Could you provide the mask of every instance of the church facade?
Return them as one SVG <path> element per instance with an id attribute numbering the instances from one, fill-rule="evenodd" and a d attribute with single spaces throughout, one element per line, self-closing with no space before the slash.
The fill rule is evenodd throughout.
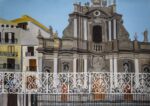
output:
<path id="1" fill-rule="evenodd" d="M 144 39 L 142 42 L 137 40 L 137 36 L 135 34 L 135 41 L 130 41 L 129 34 L 123 24 L 123 20 L 121 14 L 116 13 L 116 3 L 109 4 L 105 1 L 99 0 L 92 0 L 92 5 L 90 5 L 87 2 L 83 7 L 80 3 L 74 4 L 74 12 L 69 15 L 69 24 L 64 30 L 62 38 L 59 38 L 57 33 L 52 32 L 54 31 L 50 27 L 50 31 L 52 36 L 49 38 L 45 38 L 40 35 L 38 36 L 39 42 L 39 46 L 38 50 L 41 54 L 43 58 L 42 71 L 45 72 L 59 73 L 60 72 L 70 72 L 74 73 L 79 72 L 106 72 L 115 73 L 124 72 L 141 73 L 150 72 L 150 44 L 148 41 L 148 30 L 144 31 L 143 36 L 144 34 Z"/>
<path id="2" fill-rule="evenodd" d="M 69 24 L 64 30 L 62 38 L 59 38 L 58 33 L 53 31 L 52 26 L 48 29 L 35 20 L 28 16 L 24 16 L 18 19 L 11 21 L 16 24 L 20 24 L 24 29 L 21 34 L 22 36 L 20 48 L 22 60 L 22 71 L 13 73 L 5 72 L 0 72 L 0 91 L 5 97 L 1 96 L 1 102 L 5 106 L 16 104 L 13 106 L 34 106 L 41 105 L 39 106 L 51 105 L 56 106 L 62 103 L 73 103 L 73 105 L 82 102 L 80 105 L 87 106 L 88 102 L 95 103 L 101 103 L 100 100 L 106 100 L 106 103 L 114 103 L 118 100 L 124 101 L 128 100 L 132 102 L 139 101 L 149 103 L 150 99 L 150 43 L 148 40 L 148 30 L 143 31 L 143 41 L 138 41 L 136 33 L 133 41 L 129 38 L 129 34 L 123 23 L 122 15 L 116 12 L 116 5 L 115 0 L 91 0 L 92 3 L 85 3 L 85 5 L 81 5 L 81 3 L 75 3 L 73 12 L 69 14 Z M 11 97 L 8 97 L 4 94 L 16 94 L 18 95 L 7 95 Z M 3 39 L 2 35 L 0 41 L 4 40 Z M 8 38 L 7 42 L 8 44 L 9 37 Z M 99 100 L 100 102 L 94 102 Z M 0 32 L 4 31 L 4 29 Z M 107 2 L 112 1 L 114 2 Z"/>
<path id="3" fill-rule="evenodd" d="M 69 97 L 64 93 L 71 94 L 73 93 L 80 94 L 82 93 L 91 95 L 89 100 L 110 100 L 114 99 L 106 94 L 120 94 L 117 100 L 141 100 L 137 97 L 142 98 L 142 96 L 132 95 L 133 94 L 144 92 L 148 94 L 149 90 L 149 84 L 146 82 L 149 82 L 150 62 L 150 43 L 148 40 L 148 30 L 143 31 L 144 41 L 138 41 L 136 33 L 133 41 L 129 38 L 129 34 L 125 27 L 123 23 L 122 15 L 116 12 L 116 5 L 115 1 L 109 4 L 106 0 L 92 0 L 92 4 L 87 3 L 86 2 L 84 6 L 79 3 L 74 3 L 74 10 L 69 16 L 69 25 L 64 29 L 62 38 L 59 38 L 57 32 L 55 34 L 50 26 L 50 31 L 51 35 L 50 38 L 44 38 L 41 33 L 38 35 L 39 43 L 39 48 L 37 49 L 39 53 L 42 58 L 42 72 L 53 73 L 53 87 L 57 89 L 56 91 L 60 88 L 59 93 L 63 93 L 57 97 L 58 102 L 61 96 L 61 101 L 67 101 Z M 143 100 L 149 100 L 149 95 L 147 96 L 143 96 Z M 140 82 L 143 80 L 144 84 Z M 69 78 L 64 76 L 68 76 L 69 74 Z M 61 84 L 61 89 L 59 86 Z M 123 94 L 125 96 L 120 96 Z M 83 73 L 83 76 L 80 74 Z M 87 95 L 86 98 L 88 100 Z"/>

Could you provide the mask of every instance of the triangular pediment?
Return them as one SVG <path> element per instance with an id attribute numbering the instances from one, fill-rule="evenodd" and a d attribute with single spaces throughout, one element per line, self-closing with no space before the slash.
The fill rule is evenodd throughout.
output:
<path id="1" fill-rule="evenodd" d="M 111 14 L 104 11 L 105 10 L 97 9 L 93 9 L 89 11 L 85 14 L 91 17 L 110 17 L 111 15 Z"/>

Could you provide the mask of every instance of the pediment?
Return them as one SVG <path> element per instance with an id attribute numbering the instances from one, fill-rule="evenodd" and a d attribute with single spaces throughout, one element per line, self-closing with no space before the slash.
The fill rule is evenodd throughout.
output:
<path id="1" fill-rule="evenodd" d="M 110 14 L 100 9 L 94 9 L 90 11 L 85 14 L 86 15 L 92 17 L 107 17 L 105 18 L 112 16 Z"/>

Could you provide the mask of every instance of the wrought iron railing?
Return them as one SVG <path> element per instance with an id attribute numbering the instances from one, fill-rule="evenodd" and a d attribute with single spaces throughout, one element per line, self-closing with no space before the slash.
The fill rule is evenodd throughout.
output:
<path id="1" fill-rule="evenodd" d="M 18 43 L 18 39 L 14 38 L 16 39 L 2 39 L 0 40 L 0 44 L 17 44 Z"/>
<path id="2" fill-rule="evenodd" d="M 9 63 L 11 64 L 4 63 L 2 64 L 0 64 L 0 70 L 5 70 L 3 69 L 8 70 L 19 70 L 20 69 L 20 65 L 18 64 L 13 64 Z"/>
<path id="3" fill-rule="evenodd" d="M 54 73 L 25 72 L 11 72 L 13 73 L 7 72 L 1 72 L 0 75 L 0 93 L 5 94 L 9 93 L 10 94 L 25 94 L 23 93 L 30 94 L 150 94 L 150 74 L 144 73 L 134 74 L 136 73 L 119 73 L 115 74 L 109 73 L 93 73 L 95 72 L 89 73 L 75 73 L 77 74 L 71 73 L 60 73 L 58 74 Z"/>
<path id="4" fill-rule="evenodd" d="M 26 71 L 37 71 L 37 66 L 26 66 Z"/>
<path id="5" fill-rule="evenodd" d="M 29 56 L 36 56 L 36 52 L 26 52 L 26 54 L 24 54 L 28 57 Z"/>
<path id="6" fill-rule="evenodd" d="M 2 56 L 13 57 L 17 57 L 18 55 L 18 53 L 16 52 L 0 52 L 0 56 Z"/>

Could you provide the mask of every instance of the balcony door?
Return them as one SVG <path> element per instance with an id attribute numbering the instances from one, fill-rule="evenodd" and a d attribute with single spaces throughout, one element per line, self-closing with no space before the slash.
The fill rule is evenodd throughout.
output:
<path id="1" fill-rule="evenodd" d="M 6 32 L 5 35 L 5 43 L 9 43 L 9 33 Z"/>
<path id="2" fill-rule="evenodd" d="M 27 50 L 28 48 L 28 54 L 29 52 L 28 56 L 34 56 L 34 47 L 28 47 Z"/>
<path id="3" fill-rule="evenodd" d="M 102 41 L 102 27 L 99 25 L 97 25 L 93 27 L 93 42 L 96 43 L 101 43 Z"/>
<path id="4" fill-rule="evenodd" d="M 2 41 L 2 35 L 0 31 L 0 44 Z"/>
<path id="5" fill-rule="evenodd" d="M 11 38 L 12 36 L 11 41 L 13 43 L 15 43 L 15 38 L 14 33 L 10 33 L 12 34 Z"/>
<path id="6" fill-rule="evenodd" d="M 29 59 L 29 71 L 36 71 L 36 59 Z"/>
<path id="7" fill-rule="evenodd" d="M 15 69 L 15 59 L 12 59 L 8 58 L 7 61 L 7 68 L 10 69 Z"/>

